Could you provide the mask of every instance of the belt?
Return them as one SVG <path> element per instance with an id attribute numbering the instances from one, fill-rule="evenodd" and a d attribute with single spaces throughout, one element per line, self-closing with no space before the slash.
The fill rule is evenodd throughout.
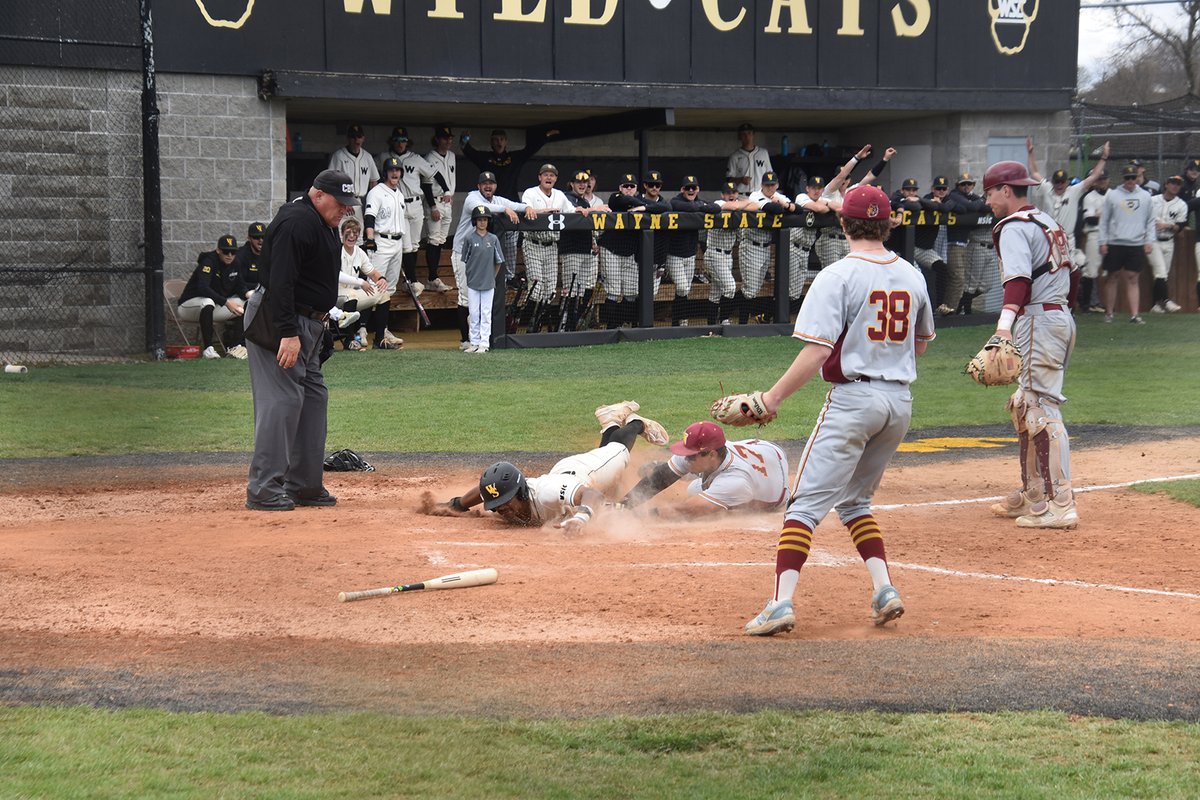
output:
<path id="1" fill-rule="evenodd" d="M 845 240 L 846 238 L 845 234 L 839 233 L 824 232 L 820 235 L 838 239 Z"/>
<path id="2" fill-rule="evenodd" d="M 747 239 L 750 243 L 760 247 L 767 248 L 771 246 L 773 242 L 760 242 L 753 239 Z"/>
<path id="3" fill-rule="evenodd" d="M 326 322 L 329 318 L 328 312 L 320 312 L 315 310 L 310 307 L 296 303 L 295 308 L 297 315 L 309 318 L 319 322 Z"/>
<path id="4" fill-rule="evenodd" d="M 554 241 L 543 241 L 531 238 L 527 238 L 526 241 L 530 243 L 539 245 L 544 246 L 552 246 L 558 243 Z"/>
<path id="5" fill-rule="evenodd" d="M 733 251 L 731 250 L 724 250 L 720 248 L 713 247 L 709 247 L 708 249 L 728 255 L 731 255 Z"/>
<path id="6" fill-rule="evenodd" d="M 415 197 L 405 197 L 406 202 L 410 203 L 419 201 L 421 197 L 417 196 L 413 196 Z"/>
<path id="7" fill-rule="evenodd" d="M 399 240 L 404 237 L 401 235 L 394 235 L 376 232 L 376 236 L 392 240 Z"/>
<path id="8" fill-rule="evenodd" d="M 1027 309 L 1039 309 L 1043 311 L 1062 311 L 1065 307 L 1063 305 L 1056 303 L 1045 303 L 1037 304 L 1035 303 L 1021 308 L 1017 313 L 1017 317 L 1025 314 Z"/>

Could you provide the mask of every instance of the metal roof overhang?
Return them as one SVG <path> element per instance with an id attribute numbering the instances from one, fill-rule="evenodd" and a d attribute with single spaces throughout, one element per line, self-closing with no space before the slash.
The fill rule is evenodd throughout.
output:
<path id="1" fill-rule="evenodd" d="M 503 127 L 531 127 L 553 121 L 584 120 L 638 110 L 673 109 L 676 129 L 724 129 L 753 115 L 760 130 L 806 130 L 844 127 L 962 112 L 1049 112 L 1069 110 L 1074 87 L 1044 90 L 993 90 L 886 88 L 863 89 L 815 87 L 594 83 L 512 79 L 492 80 L 415 76 L 392 76 L 281 70 L 264 72 L 259 79 L 260 97 L 287 99 L 290 118 L 314 121 L 334 121 L 352 117 L 365 123 L 390 124 L 396 118 L 437 120 L 456 125 L 487 120 L 487 124 Z"/>

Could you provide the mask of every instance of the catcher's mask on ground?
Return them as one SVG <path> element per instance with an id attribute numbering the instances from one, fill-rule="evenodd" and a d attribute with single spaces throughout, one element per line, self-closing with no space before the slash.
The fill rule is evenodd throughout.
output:
<path id="1" fill-rule="evenodd" d="M 497 462 L 485 470 L 480 478 L 479 489 L 486 510 L 494 511 L 514 498 L 526 499 L 528 495 L 528 486 L 522 473 L 517 467 L 509 462 Z"/>

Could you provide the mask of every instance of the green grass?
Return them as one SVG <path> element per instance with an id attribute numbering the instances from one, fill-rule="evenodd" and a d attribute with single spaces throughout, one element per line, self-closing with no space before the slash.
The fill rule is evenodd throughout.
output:
<path id="1" fill-rule="evenodd" d="M 740 716 L 710 713 L 585 721 L 508 721 L 336 714 L 304 716 L 181 714 L 139 710 L 118 713 L 92 709 L 0 709 L 0 793 L 7 797 L 273 797 L 657 798 L 886 797 L 1056 798 L 1194 797 L 1194 766 L 1200 758 L 1200 726 L 1181 723 L 1135 723 L 1049 713 L 995 714 L 762 713 Z"/>
<path id="2" fill-rule="evenodd" d="M 547 350 L 498 351 L 473 359 L 454 351 L 424 350 L 338 354 L 325 366 L 331 393 L 329 448 L 349 446 L 368 451 L 573 451 L 589 446 L 595 435 L 591 412 L 598 404 L 633 398 L 674 433 L 707 414 L 707 405 L 722 392 L 770 387 L 795 355 L 799 344 L 790 338 L 728 339 L 714 338 Z M 228 359 L 217 362 L 198 361 L 40 368 L 21 376 L 0 376 L 0 457 L 157 452 L 247 451 L 252 448 L 252 411 L 246 363 Z M 1151 317 L 1147 326 L 1104 325 L 1097 314 L 1081 319 L 1078 346 L 1067 377 L 1067 422 L 1177 426 L 1200 424 L 1200 370 L 1179 367 L 1194 362 L 1200 339 L 1200 316 Z M 943 330 L 920 362 L 920 378 L 914 386 L 914 428 L 1006 422 L 1003 389 L 982 390 L 960 372 L 991 330 L 977 327 Z M 769 434 L 780 441 L 806 437 L 827 387 L 816 380 L 788 402 Z"/>
<path id="3" fill-rule="evenodd" d="M 1158 482 L 1151 482 L 1135 484 L 1131 487 L 1136 491 L 1148 494 L 1164 494 L 1176 500 L 1200 507 L 1200 480 L 1184 480 L 1182 481 Z"/>

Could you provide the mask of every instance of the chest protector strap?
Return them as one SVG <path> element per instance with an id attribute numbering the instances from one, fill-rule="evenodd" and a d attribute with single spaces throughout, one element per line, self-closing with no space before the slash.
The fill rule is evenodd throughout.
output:
<path id="1" fill-rule="evenodd" d="M 1007 224 L 1014 221 L 1030 222 L 1038 226 L 1045 236 L 1049 247 L 1049 258 L 1047 262 L 1033 270 L 1031 279 L 1035 280 L 1043 274 L 1056 272 L 1061 269 L 1072 270 L 1074 266 L 1070 256 L 1070 251 L 1065 232 L 1058 225 L 1052 228 L 1043 221 L 1035 208 L 1028 207 L 1017 211 L 996 223 L 992 230 L 993 243 L 998 257 L 1000 253 L 999 241 L 1002 228 Z"/>

